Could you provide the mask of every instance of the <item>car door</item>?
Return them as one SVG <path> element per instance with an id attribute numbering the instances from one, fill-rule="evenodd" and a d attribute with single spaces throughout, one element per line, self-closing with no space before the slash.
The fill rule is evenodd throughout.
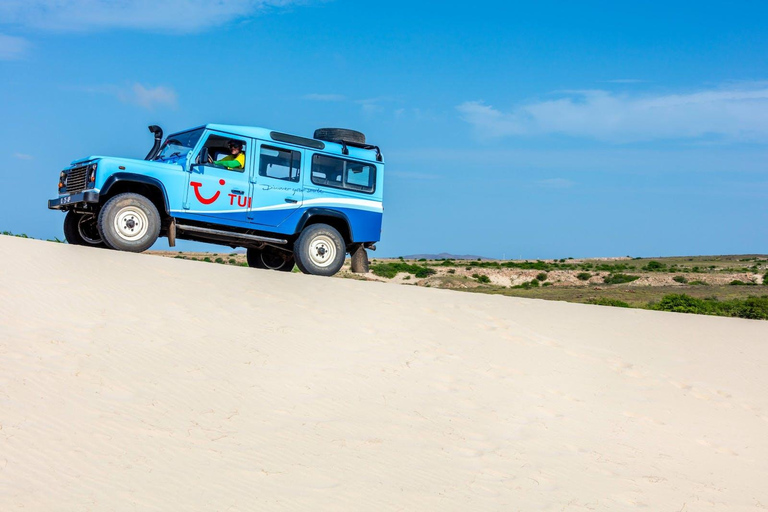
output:
<path id="1" fill-rule="evenodd" d="M 250 219 L 252 223 L 265 226 L 278 226 L 299 209 L 303 203 L 303 191 L 301 183 L 301 175 L 305 155 L 303 149 L 280 143 L 257 141 L 255 164 L 252 169 L 251 186 L 251 202 Z"/>
<path id="2" fill-rule="evenodd" d="M 197 149 L 192 161 L 199 162 L 203 147 L 208 148 L 209 154 L 214 163 L 207 162 L 190 165 L 190 177 L 184 205 L 186 213 L 206 221 L 228 225 L 247 224 L 250 206 L 249 191 L 249 177 L 252 160 L 252 139 L 213 132 L 204 135 L 204 141 Z M 232 142 L 242 144 L 245 157 L 243 168 L 228 168 L 223 166 L 228 156 L 228 145 Z"/>

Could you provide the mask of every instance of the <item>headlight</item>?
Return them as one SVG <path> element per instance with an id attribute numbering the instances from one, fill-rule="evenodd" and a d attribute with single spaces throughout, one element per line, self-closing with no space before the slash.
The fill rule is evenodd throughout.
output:
<path id="1" fill-rule="evenodd" d="M 58 186 L 58 188 L 61 192 L 61 189 L 65 188 L 67 183 L 67 178 L 68 176 L 66 172 L 62 171 L 61 170 Z"/>
<path id="2" fill-rule="evenodd" d="M 97 164 L 95 163 L 88 166 L 86 181 L 87 185 L 95 182 L 95 176 L 97 168 Z"/>

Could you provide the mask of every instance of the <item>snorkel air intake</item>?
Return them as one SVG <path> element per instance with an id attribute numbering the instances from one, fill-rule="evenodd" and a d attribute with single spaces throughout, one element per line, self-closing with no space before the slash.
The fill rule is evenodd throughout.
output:
<path id="1" fill-rule="evenodd" d="M 152 148 L 145 158 L 145 160 L 153 160 L 157 155 L 160 149 L 162 141 L 163 134 L 163 130 L 159 126 L 155 125 L 150 125 L 148 128 L 150 132 L 154 134 L 154 144 Z"/>

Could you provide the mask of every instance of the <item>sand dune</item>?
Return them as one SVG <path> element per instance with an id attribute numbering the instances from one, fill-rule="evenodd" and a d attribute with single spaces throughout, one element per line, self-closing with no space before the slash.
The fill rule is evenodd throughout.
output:
<path id="1" fill-rule="evenodd" d="M 768 322 L 664 313 L 471 294 L 423 288 L 280 273 L 55 244 L 0 236 L 0 510 L 38 511 L 133 510 L 431 510 L 616 511 L 642 508 L 653 511 L 760 510 L 768 507 Z"/>

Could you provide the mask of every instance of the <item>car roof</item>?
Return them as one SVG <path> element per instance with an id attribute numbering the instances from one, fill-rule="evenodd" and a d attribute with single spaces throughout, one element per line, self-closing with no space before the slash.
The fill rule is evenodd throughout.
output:
<path id="1" fill-rule="evenodd" d="M 376 150 L 358 148 L 350 146 L 347 147 L 348 153 L 346 156 L 342 152 L 342 145 L 337 143 L 288 134 L 260 127 L 220 124 L 208 124 L 203 126 L 194 128 L 204 128 L 237 136 L 243 136 L 267 141 L 274 140 L 282 144 L 286 143 L 301 146 L 308 147 L 317 152 L 345 157 L 349 157 L 369 161 L 375 163 L 384 163 L 376 161 Z M 322 144 L 322 149 L 316 145 L 318 142 Z M 290 138 L 296 139 L 291 142 Z M 278 138 L 272 135 L 277 134 Z"/>

